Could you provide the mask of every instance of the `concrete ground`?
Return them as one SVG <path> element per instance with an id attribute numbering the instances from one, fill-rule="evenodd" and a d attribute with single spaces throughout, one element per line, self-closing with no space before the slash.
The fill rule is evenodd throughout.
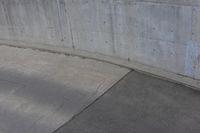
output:
<path id="1" fill-rule="evenodd" d="M 191 89 L 187 87 L 142 74 L 137 72 L 132 72 L 112 88 L 106 94 L 69 122 L 68 122 L 54 133 L 200 133 L 200 93 Z"/>
<path id="2" fill-rule="evenodd" d="M 106 63 L 82 58 L 56 54 L 27 49 L 13 48 L 0 45 L 0 133 L 91 133 L 180 133 L 199 133 L 200 129 L 200 93 L 187 87 L 163 80 L 137 72 L 133 71 L 126 75 L 130 70 Z"/>
<path id="3" fill-rule="evenodd" d="M 37 51 L 37 50 L 14 48 L 4 46 L 0 46 L 0 133 L 50 133 L 54 131 L 80 112 L 111 87 L 125 75 L 130 71 L 130 70 L 110 64 L 82 58 L 69 56 L 50 53 Z"/>

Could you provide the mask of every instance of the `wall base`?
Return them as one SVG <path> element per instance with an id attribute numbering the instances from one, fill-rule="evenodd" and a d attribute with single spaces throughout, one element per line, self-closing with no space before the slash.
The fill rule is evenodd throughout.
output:
<path id="1" fill-rule="evenodd" d="M 126 60 L 114 57 L 107 56 L 100 54 L 90 52 L 81 50 L 75 50 L 77 49 L 59 47 L 51 46 L 37 43 L 37 44 L 25 42 L 17 41 L 4 40 L 0 40 L 0 45 L 4 45 L 14 47 L 24 48 L 28 48 L 37 50 L 55 53 L 68 55 L 75 56 L 79 56 L 79 57 L 92 59 L 109 63 L 123 67 L 135 70 L 143 73 L 150 74 L 156 77 L 163 78 L 161 79 L 167 80 L 188 86 L 196 90 L 199 90 L 200 92 L 200 80 L 194 79 L 190 78 L 192 77 L 187 77 L 187 76 L 174 73 L 158 68 L 152 67 L 154 66 L 149 66 L 136 62 Z"/>

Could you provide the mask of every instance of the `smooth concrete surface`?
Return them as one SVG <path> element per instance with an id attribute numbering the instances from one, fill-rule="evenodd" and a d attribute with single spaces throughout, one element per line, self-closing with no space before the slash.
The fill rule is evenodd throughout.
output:
<path id="1" fill-rule="evenodd" d="M 37 50 L 14 48 L 4 46 L 0 46 L 0 133 L 51 133 L 80 112 L 89 105 L 106 91 L 125 75 L 129 72 L 129 70 L 121 67 L 93 60 L 59 54 L 55 54 L 46 52 L 41 52 Z"/>
<path id="2" fill-rule="evenodd" d="M 129 74 L 112 88 L 104 95 L 72 120 L 60 128 L 54 133 L 199 133 L 200 129 L 200 108 L 199 104 L 200 100 L 200 95 L 199 91 L 195 91 L 187 87 L 166 81 L 133 71 Z"/>
<path id="3" fill-rule="evenodd" d="M 154 67 L 193 79 L 198 80 L 200 79 L 200 26 L 200 0 L 0 0 L 0 40 L 20 42 L 34 43 L 36 45 L 44 44 L 48 46 L 64 47 L 84 50 L 135 62 L 136 61 L 140 63 Z"/>

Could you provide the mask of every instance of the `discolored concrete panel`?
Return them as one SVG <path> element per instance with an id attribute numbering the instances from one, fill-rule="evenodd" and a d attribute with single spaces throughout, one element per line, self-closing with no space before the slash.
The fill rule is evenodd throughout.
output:
<path id="1" fill-rule="evenodd" d="M 13 48 L 1 46 L 0 49 L 0 117 L 1 120 L 0 125 L 0 133 L 51 133 L 85 108 L 106 91 L 114 84 L 130 71 L 124 68 L 109 64 L 92 60 L 56 54 L 45 52 L 41 52 L 36 50 Z"/>
<path id="2" fill-rule="evenodd" d="M 200 45 L 197 43 L 193 41 L 192 41 L 188 43 L 187 46 L 186 54 L 185 65 L 185 74 L 190 76 L 196 79 L 199 79 L 200 77 Z"/>

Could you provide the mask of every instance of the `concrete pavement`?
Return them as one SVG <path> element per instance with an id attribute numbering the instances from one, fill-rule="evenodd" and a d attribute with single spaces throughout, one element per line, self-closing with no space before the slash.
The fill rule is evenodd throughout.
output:
<path id="1" fill-rule="evenodd" d="M 0 46 L 0 133 L 50 133 L 54 131 L 80 112 L 105 92 L 125 75 L 130 71 L 130 70 L 110 64 L 82 58 L 69 56 L 37 51 L 38 50 L 25 49 Z"/>
<path id="2" fill-rule="evenodd" d="M 67 56 L 62 54 L 57 54 L 35 50 L 0 46 L 0 133 L 91 133 L 167 133 L 199 133 L 200 129 L 200 93 L 188 87 L 167 81 L 134 71 L 127 74 L 130 70 L 103 62 L 71 56 Z"/>
<path id="3" fill-rule="evenodd" d="M 200 93 L 191 89 L 187 87 L 166 81 L 143 74 L 136 72 L 132 72 L 122 80 L 111 89 L 102 97 L 88 108 L 82 113 L 77 116 L 72 120 L 64 125 L 62 128 L 58 129 L 55 133 L 200 133 Z"/>

